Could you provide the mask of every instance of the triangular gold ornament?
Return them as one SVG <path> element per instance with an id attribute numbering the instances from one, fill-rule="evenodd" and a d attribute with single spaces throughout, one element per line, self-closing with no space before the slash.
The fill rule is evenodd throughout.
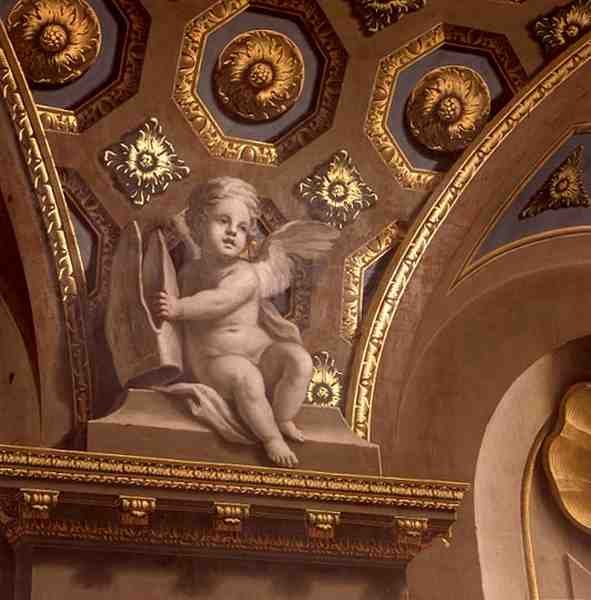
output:
<path id="1" fill-rule="evenodd" d="M 581 207 L 590 207 L 591 199 L 585 189 L 583 178 L 584 163 L 583 156 L 583 147 L 579 145 L 575 149 L 551 175 L 519 214 L 520 219 L 532 217 L 548 210 L 556 210 L 564 208 Z"/>

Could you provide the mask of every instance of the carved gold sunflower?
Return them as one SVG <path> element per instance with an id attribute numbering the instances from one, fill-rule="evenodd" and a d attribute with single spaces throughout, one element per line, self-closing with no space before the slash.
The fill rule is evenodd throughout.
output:
<path id="1" fill-rule="evenodd" d="M 306 402 L 318 406 L 334 407 L 341 404 L 343 392 L 342 375 L 336 368 L 334 360 L 326 351 L 316 353 L 312 356 L 314 368 L 312 378 L 308 388 Z"/>
<path id="2" fill-rule="evenodd" d="M 573 207 L 588 207 L 591 203 L 591 199 L 585 190 L 583 178 L 584 167 L 583 146 L 577 146 L 574 150 L 552 174 L 542 187 L 533 197 L 519 214 L 519 218 L 523 219 L 535 216 L 545 211 Z"/>
<path id="3" fill-rule="evenodd" d="M 63 84 L 78 78 L 90 67 L 97 57 L 101 44 L 101 32 L 99 20 L 90 5 L 84 0 L 20 0 L 10 12 L 7 18 L 9 35 L 25 74 L 29 80 L 36 83 Z"/>
<path id="4" fill-rule="evenodd" d="M 315 218 L 340 229 L 357 218 L 361 210 L 374 205 L 378 198 L 372 188 L 363 181 L 358 170 L 353 164 L 347 150 L 341 150 L 335 154 L 325 163 L 316 168 L 315 172 L 306 178 L 298 184 L 298 191 L 301 197 L 308 203 L 311 215 Z"/>
<path id="5" fill-rule="evenodd" d="M 591 28 L 591 0 L 576 0 L 568 5 L 560 7 L 548 15 L 537 20 L 534 26 L 534 32 L 547 53 L 552 53 L 563 49 L 578 39 Z"/>
<path id="6" fill-rule="evenodd" d="M 406 108 L 406 117 L 410 130 L 415 138 L 423 145 L 432 150 L 440 152 L 454 152 L 464 149 L 477 135 L 485 124 L 490 114 L 491 98 L 487 84 L 478 73 L 469 68 L 461 66 L 447 66 L 431 70 L 416 84 L 408 100 Z"/>
<path id="7" fill-rule="evenodd" d="M 136 206 L 143 206 L 149 202 L 153 194 L 159 194 L 165 192 L 171 182 L 180 180 L 189 174 L 190 170 L 177 155 L 171 143 L 163 133 L 157 118 L 150 118 L 139 128 L 124 138 L 124 140 L 104 151 L 102 160 L 115 180 Z"/>
<path id="8" fill-rule="evenodd" d="M 416 11 L 424 7 L 427 0 L 353 0 L 354 7 L 362 19 L 364 28 L 369 33 L 374 33 L 394 23 L 408 13 Z"/>
<path id="9" fill-rule="evenodd" d="M 262 122 L 274 119 L 282 115 L 295 104 L 301 93 L 304 80 L 304 62 L 300 50 L 287 36 L 277 32 L 266 30 L 253 30 L 237 36 L 225 47 L 219 57 L 214 74 L 214 88 L 222 107 L 232 116 L 255 122 Z"/>

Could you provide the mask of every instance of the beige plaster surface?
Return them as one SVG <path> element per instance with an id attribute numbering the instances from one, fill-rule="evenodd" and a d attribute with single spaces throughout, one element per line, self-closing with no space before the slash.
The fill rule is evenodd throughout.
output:
<path id="1" fill-rule="evenodd" d="M 19 444 L 39 444 L 41 440 L 39 400 L 32 368 L 23 338 L 4 300 L 0 295 L 0 364 L 0 438 L 4 443 Z"/>
<path id="2" fill-rule="evenodd" d="M 510 282 L 475 302 L 439 332 L 432 345 L 427 348 L 408 384 L 404 403 L 400 410 L 396 442 L 401 463 L 413 466 L 413 476 L 450 478 L 475 482 L 477 461 L 485 431 L 500 401 L 515 380 L 540 356 L 581 333 L 590 333 L 582 311 L 587 299 L 591 302 L 591 287 L 587 286 L 583 267 L 561 270 L 559 279 L 550 271 Z M 468 498 L 461 515 L 461 527 L 456 528 L 454 542 L 446 557 L 446 570 L 440 571 L 438 562 L 433 564 L 432 578 L 437 572 L 438 587 L 426 586 L 421 599 L 438 599 L 444 589 L 444 598 L 457 593 L 458 581 L 462 581 L 462 598 L 483 598 L 475 541 L 480 534 Z M 535 430 L 538 420 L 532 414 L 533 424 L 526 420 L 527 412 L 524 408 L 522 434 L 526 436 L 531 426 Z M 499 472 L 495 470 L 487 474 L 493 487 Z M 558 399 L 565 390 L 558 388 L 555 392 Z"/>
<path id="3" fill-rule="evenodd" d="M 581 598 L 581 600 L 588 600 L 591 596 L 591 572 L 572 557 L 569 554 L 566 558 L 573 595 L 576 598 Z"/>
<path id="4" fill-rule="evenodd" d="M 522 536 L 524 514 L 521 508 L 522 483 L 529 452 L 539 431 L 555 412 L 565 391 L 572 383 L 591 377 L 591 339 L 572 342 L 538 360 L 513 383 L 500 402 L 486 428 L 477 463 L 474 487 L 475 518 L 484 597 L 488 600 L 504 600 L 508 598 L 526 598 L 529 593 L 526 575 L 526 557 Z M 544 595 L 568 598 L 570 593 L 564 578 L 564 545 L 584 536 L 573 531 L 562 515 L 557 516 L 553 500 L 550 496 L 548 482 L 538 459 L 535 477 L 535 496 L 532 500 L 534 555 L 540 580 L 557 583 L 552 592 L 546 590 Z M 554 517 L 551 522 L 543 516 L 548 512 Z"/>

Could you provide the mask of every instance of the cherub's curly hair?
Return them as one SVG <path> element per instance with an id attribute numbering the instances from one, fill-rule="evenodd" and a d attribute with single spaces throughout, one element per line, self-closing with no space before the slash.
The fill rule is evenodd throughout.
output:
<path id="1" fill-rule="evenodd" d="M 198 243 L 202 225 L 207 219 L 208 210 L 214 207 L 220 201 L 227 198 L 241 200 L 247 207 L 251 217 L 251 227 L 250 238 L 255 234 L 256 222 L 261 213 L 256 190 L 252 185 L 238 178 L 224 176 L 209 180 L 207 183 L 196 187 L 190 195 L 188 201 L 188 208 L 185 214 L 185 219 L 190 231 Z"/>

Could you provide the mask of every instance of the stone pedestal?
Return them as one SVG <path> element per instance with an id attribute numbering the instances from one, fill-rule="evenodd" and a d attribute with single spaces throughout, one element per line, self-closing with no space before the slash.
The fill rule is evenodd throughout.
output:
<path id="1" fill-rule="evenodd" d="M 246 445 L 228 443 L 191 414 L 185 402 L 162 393 L 150 390 L 130 389 L 120 409 L 106 417 L 88 422 L 88 450 L 93 451 L 190 460 L 247 465 L 272 466 L 260 444 Z M 381 475 L 379 447 L 360 438 L 352 432 L 338 409 L 310 406 L 304 406 L 295 420 L 298 427 L 306 434 L 307 440 L 303 443 L 289 443 L 299 459 L 299 469 L 370 475 Z"/>

